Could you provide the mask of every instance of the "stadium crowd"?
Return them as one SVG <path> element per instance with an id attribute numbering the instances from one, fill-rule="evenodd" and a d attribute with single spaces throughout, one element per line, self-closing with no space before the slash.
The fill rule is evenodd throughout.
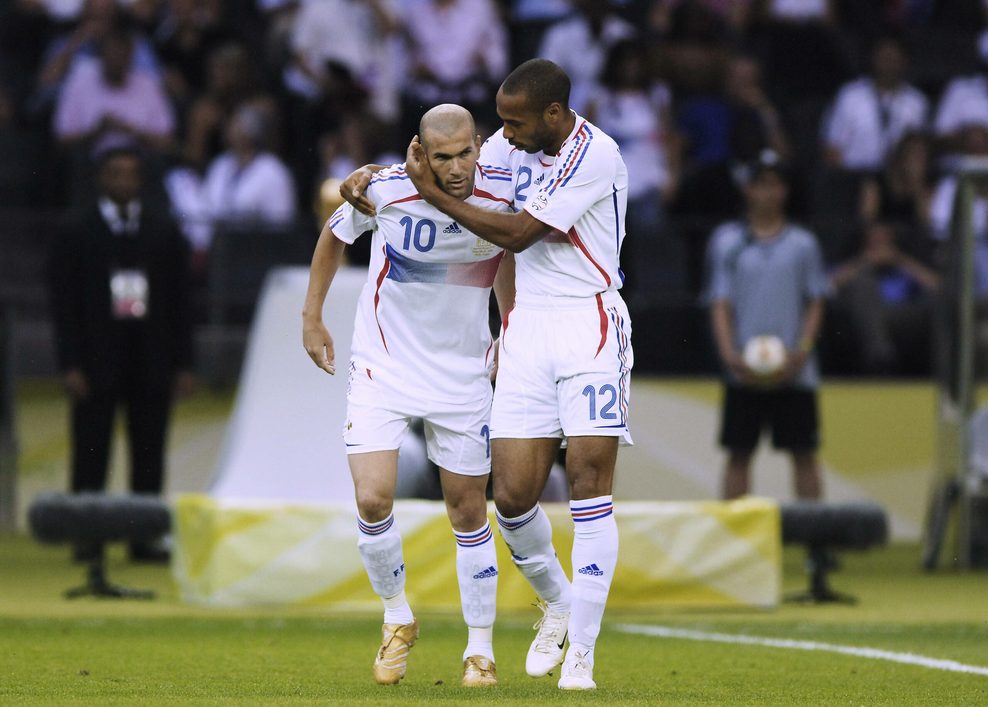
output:
<path id="1" fill-rule="evenodd" d="M 624 293 L 641 329 L 675 329 L 677 312 L 696 312 L 704 285 L 707 242 L 716 225 L 739 217 L 744 207 L 738 168 L 771 151 L 785 160 L 791 184 L 789 215 L 817 238 L 831 279 L 821 352 L 825 372 L 923 375 L 930 371 L 931 297 L 937 291 L 937 254 L 949 230 L 955 182 L 946 169 L 958 155 L 988 155 L 988 0 L 976 0 L 395 0 L 9 0 L 0 4 L 0 209 L 62 214 L 94 198 L 93 170 L 100 152 L 138 145 L 149 169 L 149 196 L 170 207 L 190 245 L 200 285 L 205 281 L 216 234 L 237 223 L 316 235 L 314 204 L 324 179 L 345 177 L 358 164 L 399 162 L 424 110 L 443 101 L 469 107 L 485 137 L 498 128 L 493 93 L 510 68 L 533 56 L 552 59 L 573 78 L 572 107 L 617 139 L 630 172 Z M 658 353 L 650 361 L 646 333 L 639 362 L 644 369 L 714 360 L 712 341 L 696 336 L 678 362 Z M 988 194 L 977 199 L 979 290 L 988 292 Z"/>

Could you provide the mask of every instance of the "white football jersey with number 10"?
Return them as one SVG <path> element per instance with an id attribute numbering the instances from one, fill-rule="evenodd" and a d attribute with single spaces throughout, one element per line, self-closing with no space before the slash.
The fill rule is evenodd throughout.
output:
<path id="1" fill-rule="evenodd" d="M 554 229 L 552 233 L 516 256 L 516 289 L 519 295 L 586 297 L 621 288 L 623 277 L 619 268 L 619 255 L 624 236 L 628 179 L 626 167 L 615 142 L 598 128 L 577 115 L 574 128 L 555 156 L 527 153 L 511 146 L 500 129 L 482 145 L 479 162 L 482 173 L 490 180 L 510 180 L 512 187 L 510 197 L 516 210 L 527 210 L 531 215 Z"/>
<path id="2" fill-rule="evenodd" d="M 500 248 L 477 237 L 420 198 L 401 164 L 382 170 L 372 178 L 366 193 L 376 207 L 376 217 L 365 216 L 346 203 L 331 216 L 328 224 L 337 238 L 351 244 L 366 231 L 373 231 L 368 279 L 360 295 L 351 350 L 353 375 L 367 375 L 397 393 L 446 402 L 477 398 L 477 386 L 490 386 L 487 377 L 493 353 L 489 324 L 490 291 L 503 253 Z M 510 201 L 493 193 L 499 188 L 504 196 L 503 182 L 489 183 L 478 170 L 474 192 L 466 201 L 486 208 L 510 211 Z"/>

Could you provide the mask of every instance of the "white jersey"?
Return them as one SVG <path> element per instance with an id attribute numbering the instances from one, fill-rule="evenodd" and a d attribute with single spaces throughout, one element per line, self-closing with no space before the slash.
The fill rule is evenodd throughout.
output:
<path id="1" fill-rule="evenodd" d="M 328 224 L 337 238 L 350 244 L 366 231 L 373 231 L 368 279 L 360 295 L 351 350 L 353 368 L 403 395 L 446 402 L 475 398 L 477 385 L 486 385 L 493 350 L 488 320 L 490 292 L 503 253 L 502 249 L 477 237 L 420 198 L 401 164 L 386 168 L 372 178 L 366 193 L 376 207 L 376 217 L 365 216 L 346 203 L 331 216 Z M 478 171 L 474 193 L 466 202 L 490 209 L 510 210 L 509 202 L 485 191 L 484 178 Z"/>
<path id="2" fill-rule="evenodd" d="M 624 278 L 619 268 L 619 255 L 624 236 L 628 181 L 627 170 L 616 143 L 598 128 L 577 115 L 574 130 L 561 145 L 558 155 L 530 154 L 512 147 L 499 130 L 484 143 L 480 152 L 479 167 L 490 185 L 511 201 L 515 209 L 524 209 L 537 219 L 553 228 L 553 232 L 516 256 L 516 290 L 519 295 L 585 297 L 619 289 Z"/>

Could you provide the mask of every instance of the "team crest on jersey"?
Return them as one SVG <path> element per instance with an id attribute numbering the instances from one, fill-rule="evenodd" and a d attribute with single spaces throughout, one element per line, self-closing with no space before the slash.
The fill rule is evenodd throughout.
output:
<path id="1" fill-rule="evenodd" d="M 454 221 L 444 228 L 442 232 L 445 235 L 461 235 L 463 232 L 456 222 Z"/>
<path id="2" fill-rule="evenodd" d="M 540 211 L 547 207 L 548 205 L 547 197 L 544 193 L 540 193 L 532 199 L 530 203 L 529 208 L 533 211 Z"/>
<path id="3" fill-rule="evenodd" d="M 471 251 L 474 256 L 487 258 L 492 255 L 496 247 L 491 243 L 478 237 L 476 239 Z"/>

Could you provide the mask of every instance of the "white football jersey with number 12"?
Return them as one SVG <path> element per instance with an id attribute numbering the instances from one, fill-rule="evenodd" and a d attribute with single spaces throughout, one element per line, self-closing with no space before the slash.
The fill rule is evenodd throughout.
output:
<path id="1" fill-rule="evenodd" d="M 516 289 L 519 295 L 586 297 L 621 288 L 623 277 L 619 268 L 619 255 L 625 232 L 624 216 L 626 208 L 628 179 L 626 167 L 615 142 L 597 127 L 577 115 L 574 129 L 560 147 L 558 155 L 530 154 L 512 147 L 500 130 L 485 142 L 480 152 L 479 165 L 486 179 L 511 179 L 511 198 L 515 209 L 528 211 L 531 215 L 554 229 L 552 233 L 516 256 Z"/>
<path id="2" fill-rule="evenodd" d="M 401 163 L 381 171 L 372 178 L 366 193 L 376 207 L 376 217 L 367 217 L 345 203 L 330 217 L 329 226 L 337 238 L 350 244 L 369 230 L 373 237 L 368 277 L 359 299 L 351 351 L 353 375 L 366 375 L 398 393 L 446 402 L 477 398 L 477 386 L 489 386 L 488 375 L 493 353 L 489 324 L 490 291 L 503 253 L 500 248 L 476 236 L 424 201 L 417 193 Z M 499 186 L 503 195 L 503 182 L 489 183 L 478 170 L 474 192 L 466 201 L 486 208 L 510 211 L 510 200 L 494 195 Z"/>

